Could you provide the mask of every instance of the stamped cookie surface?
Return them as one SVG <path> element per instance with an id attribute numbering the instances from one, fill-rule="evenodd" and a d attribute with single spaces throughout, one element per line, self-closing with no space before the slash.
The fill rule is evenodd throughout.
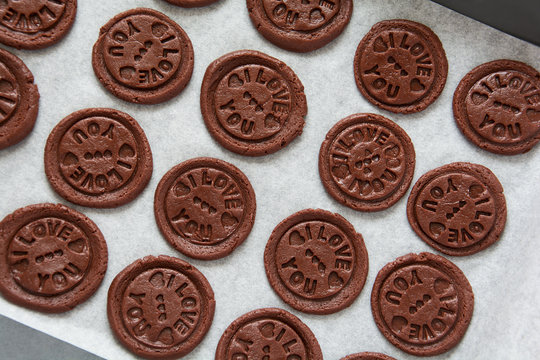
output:
<path id="1" fill-rule="evenodd" d="M 165 0 L 168 2 L 174 5 L 175 5 L 188 8 L 196 7 L 200 7 L 209 5 L 220 0 Z"/>
<path id="2" fill-rule="evenodd" d="M 228 255 L 246 239 L 252 228 L 255 219 L 256 207 L 255 193 L 247 177 L 237 168 L 231 164 L 221 160 L 212 158 L 196 158 L 184 162 L 174 167 L 162 178 L 156 190 L 154 204 L 154 211 L 158 227 L 168 242 L 181 252 L 193 258 L 202 259 L 216 259 Z"/>
<path id="3" fill-rule="evenodd" d="M 470 323 L 474 305 L 474 297 L 471 286 L 463 273 L 451 262 L 440 256 L 429 253 L 405 255 L 388 264 L 378 273 L 372 290 L 371 301 L 372 312 L 377 326 L 384 336 L 394 345 L 405 352 L 418 356 L 430 356 L 440 354 L 447 351 L 459 343 Z"/>
<path id="4" fill-rule="evenodd" d="M 299 319 L 285 310 L 274 308 L 265 308 L 252 311 L 238 318 L 226 329 L 219 342 L 216 351 L 215 360 L 244 359 L 273 359 L 296 360 L 322 360 L 323 356 L 317 340 L 309 328 Z"/>
<path id="5" fill-rule="evenodd" d="M 520 62 L 509 60 L 497 60 L 480 65 L 467 74 L 461 81 L 454 94 L 453 103 L 454 117 L 459 128 L 468 139 L 478 146 L 493 153 L 509 155 L 525 153 L 535 146 L 540 140 L 540 73 L 528 65 Z"/>
<path id="6" fill-rule="evenodd" d="M 34 83 L 34 77 L 30 71 L 20 59 L 6 50 L 0 49 L 0 150 L 17 143 L 27 136 L 33 128 L 37 117 L 39 105 L 39 94 L 37 86 Z"/>
<path id="7" fill-rule="evenodd" d="M 137 355 L 149 358 L 178 358 L 191 352 L 204 338 L 213 320 L 215 304 L 212 288 L 202 273 L 188 263 L 179 259 L 167 256 L 148 256 L 134 262 L 119 273 L 112 282 L 108 293 L 107 312 L 110 326 L 118 340 L 131 351 Z"/>
<path id="8" fill-rule="evenodd" d="M 382 116 L 374 114 L 354 114 L 340 121 L 330 130 L 321 146 L 319 157 L 319 173 L 324 186 L 328 193 L 342 204 L 359 211 L 378 211 L 386 209 L 398 201 L 405 193 L 409 187 L 414 173 L 415 163 L 415 153 L 413 145 L 409 137 L 402 128 L 390 120 Z"/>
<path id="9" fill-rule="evenodd" d="M 507 212 L 505 199 L 502 186 L 493 173 L 484 166 L 468 163 L 452 163 L 430 171 L 421 177 L 413 187 L 407 205 L 407 214 L 409 222 L 414 230 L 426 243 L 445 254 L 459 256 L 473 254 L 488 247 L 498 240 L 505 226 Z"/>
<path id="10" fill-rule="evenodd" d="M 396 360 L 396 359 L 387 355 L 379 353 L 369 352 L 362 352 L 364 353 L 360 353 L 349 355 L 341 359 L 342 360 Z"/>
<path id="11" fill-rule="evenodd" d="M 283 300 L 295 309 L 308 313 L 323 314 L 333 313 L 348 307 L 356 298 L 362 290 L 368 271 L 368 256 L 361 234 L 357 233 L 349 222 L 339 215 L 319 209 L 307 209 L 296 213 L 284 220 L 274 229 L 266 246 L 264 257 L 266 273 L 272 287 Z"/>
<path id="12" fill-rule="evenodd" d="M 268 40 L 278 46 L 288 50 L 299 52 L 308 52 L 322 47 L 340 35 L 350 21 L 353 8 L 353 0 L 314 0 L 310 1 L 302 0 L 247 0 L 248 11 L 254 27 Z"/>
<path id="13" fill-rule="evenodd" d="M 9 300 L 19 305 L 45 312 L 65 312 L 83 302 L 98 289 L 107 268 L 107 246 L 102 234 L 95 224 L 81 213 L 59 204 L 36 204 L 19 209 L 2 220 L 0 224 L 0 292 Z"/>
<path id="14" fill-rule="evenodd" d="M 422 111 L 437 99 L 443 90 L 446 81 L 448 70 L 448 65 L 445 53 L 439 38 L 427 27 L 421 24 L 406 20 L 387 20 L 375 24 L 365 37 L 361 41 L 357 48 L 354 60 L 354 70 L 356 83 L 363 96 L 373 104 L 383 109 L 397 113 L 412 113 Z"/>
<path id="15" fill-rule="evenodd" d="M 47 47 L 56 43 L 66 35 L 72 26 L 76 16 L 77 6 L 77 0 L 4 0 L 0 2 L 0 42 L 18 49 L 38 49 Z"/>
<path id="16" fill-rule="evenodd" d="M 77 111 L 66 117 L 53 129 L 47 141 L 45 151 L 45 172 L 50 183 L 57 193 L 68 200 L 79 205 L 94 207 L 116 207 L 131 201 L 146 187 L 151 176 L 153 167 L 152 154 L 145 134 L 136 121 L 127 114 L 114 109 L 100 108 L 90 108 Z"/>
<path id="17" fill-rule="evenodd" d="M 113 94 L 123 100 L 135 103 L 152 104 L 164 102 L 179 94 L 186 86 L 192 75 L 194 60 L 194 54 L 190 39 L 181 27 L 165 15 L 155 10 L 143 8 L 137 8 L 119 14 L 110 20 L 106 25 L 101 28 L 99 37 L 93 48 L 92 63 L 94 71 L 100 82 Z"/>
<path id="18" fill-rule="evenodd" d="M 307 107 L 303 86 L 293 71 L 281 61 L 260 52 L 249 50 L 241 50 L 224 55 L 209 65 L 204 76 L 201 92 L 201 111 L 210 134 L 223 146 L 229 150 L 243 155 L 256 156 L 264 155 L 278 151 L 302 133 Z"/>

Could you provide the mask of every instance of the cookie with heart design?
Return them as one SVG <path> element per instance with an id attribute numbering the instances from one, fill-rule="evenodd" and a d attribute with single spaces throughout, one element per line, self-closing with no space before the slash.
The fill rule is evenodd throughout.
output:
<path id="1" fill-rule="evenodd" d="M 330 314 L 341 310 L 351 305 L 361 291 L 365 282 L 368 270 L 368 256 L 362 237 L 349 222 L 339 215 L 321 209 L 306 209 L 291 215 L 275 227 L 266 246 L 264 260 L 267 277 L 274 290 L 287 304 L 300 311 L 317 314 Z"/>

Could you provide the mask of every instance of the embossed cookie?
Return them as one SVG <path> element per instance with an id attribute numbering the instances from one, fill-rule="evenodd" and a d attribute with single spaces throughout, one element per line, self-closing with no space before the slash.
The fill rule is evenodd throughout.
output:
<path id="1" fill-rule="evenodd" d="M 231 164 L 221 160 L 212 158 L 196 158 L 184 162 L 174 167 L 162 178 L 156 190 L 154 204 L 154 212 L 159 229 L 169 243 L 185 255 L 198 259 L 216 259 L 228 255 L 246 239 L 252 228 L 255 219 L 256 207 L 255 193 L 247 177 L 237 168 Z"/>
<path id="2" fill-rule="evenodd" d="M 336 312 L 350 306 L 363 289 L 368 270 L 368 256 L 361 234 L 357 233 L 352 225 L 340 215 L 318 209 L 307 209 L 296 213 L 284 220 L 274 229 L 266 246 L 264 257 L 266 273 L 271 285 L 276 292 L 287 304 L 300 311 L 317 314 L 327 314 Z"/>
<path id="3" fill-rule="evenodd" d="M 397 360 L 394 358 L 380 353 L 366 352 L 362 352 L 364 353 L 359 353 L 350 355 L 343 358 L 340 360 Z"/>
<path id="4" fill-rule="evenodd" d="M 411 183 L 415 166 L 415 153 L 413 145 L 409 137 L 403 129 L 390 120 L 382 116 L 374 114 L 353 114 L 340 121 L 330 130 L 321 146 L 319 157 L 319 173 L 326 191 L 335 199 L 344 205 L 359 211 L 378 211 L 386 209 L 394 204 L 405 194 Z"/>
<path id="5" fill-rule="evenodd" d="M 192 75 L 194 60 L 194 54 L 190 39 L 181 27 L 165 15 L 155 10 L 143 8 L 136 8 L 117 15 L 101 28 L 99 37 L 93 48 L 92 59 L 92 65 L 95 73 L 101 83 L 113 94 L 119 98 L 129 102 L 145 104 L 154 104 L 164 102 L 178 95 L 187 85 Z"/>
<path id="6" fill-rule="evenodd" d="M 107 268 L 107 246 L 102 234 L 96 225 L 84 215 L 63 205 L 57 204 L 36 204 L 19 209 L 5 218 L 0 223 L 0 291 L 7 300 L 22 306 L 36 310 L 54 313 L 68 311 L 83 302 L 95 292 L 101 283 Z"/>
<path id="7" fill-rule="evenodd" d="M 310 1 L 302 0 L 247 0 L 247 7 L 253 25 L 267 40 L 284 49 L 299 52 L 308 52 L 323 47 L 341 34 L 350 21 L 353 8 L 353 0 L 314 0 Z"/>
<path id="8" fill-rule="evenodd" d="M 117 339 L 132 352 L 139 356 L 156 359 L 176 359 L 189 353 L 201 342 L 208 331 L 213 320 L 215 305 L 214 295 L 210 285 L 202 273 L 188 263 L 179 259 L 163 255 L 158 257 L 148 256 L 134 262 L 119 273 L 112 282 L 108 292 L 107 311 L 110 326 Z"/>
<path id="9" fill-rule="evenodd" d="M 319 345 L 313 333 L 302 321 L 287 311 L 276 308 L 266 308 L 255 310 L 243 315 L 234 321 L 224 332 L 217 346 L 215 360 L 248 359 L 323 360 L 323 356 Z"/>
<path id="10" fill-rule="evenodd" d="M 283 62 L 260 52 L 249 50 L 243 50 L 226 54 L 210 64 L 204 76 L 201 92 L 201 111 L 208 130 L 215 140 L 229 150 L 243 155 L 254 156 L 264 155 L 278 151 L 302 133 L 307 107 L 303 86 L 294 72 Z"/>
<path id="11" fill-rule="evenodd" d="M 207 6 L 219 0 L 166 0 L 167 2 L 172 4 L 175 5 L 187 8 L 198 7 Z"/>
<path id="12" fill-rule="evenodd" d="M 468 280 L 458 267 L 443 257 L 429 253 L 409 254 L 401 257 L 383 267 L 377 276 L 372 290 L 371 301 L 372 312 L 377 326 L 382 333 L 393 345 L 410 354 L 418 356 L 430 356 L 443 353 L 457 345 L 465 333 L 471 320 L 474 304 L 474 296 Z"/>
<path id="13" fill-rule="evenodd" d="M 47 47 L 56 43 L 66 36 L 73 24 L 76 16 L 77 6 L 77 0 L 4 0 L 0 2 L 0 42 L 18 49 L 39 49 Z"/>
<path id="14" fill-rule="evenodd" d="M 506 155 L 525 153 L 535 146 L 540 140 L 540 73 L 528 65 L 520 62 L 509 60 L 497 60 L 477 66 L 463 78 L 455 91 L 453 101 L 453 110 L 456 123 L 465 136 L 477 146 L 494 153 Z"/>
<path id="15" fill-rule="evenodd" d="M 17 143 L 27 136 L 33 128 L 37 117 L 39 105 L 39 94 L 37 86 L 34 83 L 34 77 L 30 71 L 20 59 L 6 50 L 0 49 L 0 150 Z"/>
<path id="16" fill-rule="evenodd" d="M 469 255 L 485 249 L 498 240 L 505 226 L 507 212 L 505 199 L 502 186 L 494 174 L 487 168 L 480 165 L 468 163 L 452 163 L 430 171 L 422 176 L 413 187 L 407 203 L 407 217 L 414 231 L 429 245 L 445 254 L 457 256 Z"/>
<path id="17" fill-rule="evenodd" d="M 397 113 L 412 113 L 422 111 L 437 99 L 443 90 L 446 81 L 448 70 L 448 65 L 445 53 L 439 38 L 428 27 L 412 21 L 404 20 L 386 20 L 375 24 L 358 45 L 354 60 L 354 70 L 356 83 L 363 96 L 373 104 L 383 109 Z"/>
<path id="18" fill-rule="evenodd" d="M 104 108 L 90 108 L 77 111 L 60 121 L 50 134 L 45 147 L 45 172 L 50 183 L 56 192 L 69 201 L 84 206 L 103 208 L 120 206 L 134 199 L 147 185 L 152 173 L 153 166 L 151 150 L 143 130 L 134 119 L 127 114 L 117 110 Z"/>

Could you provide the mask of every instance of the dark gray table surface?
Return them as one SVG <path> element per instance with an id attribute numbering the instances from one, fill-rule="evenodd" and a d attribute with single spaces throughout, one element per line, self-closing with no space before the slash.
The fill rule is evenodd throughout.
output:
<path id="1" fill-rule="evenodd" d="M 19 323 L 6 317 L 0 315 L 0 347 L 1 351 L 0 358 L 12 360 L 48 360 L 52 359 L 57 360 L 103 360 L 103 359 L 74 346 L 48 335 Z"/>
<path id="2" fill-rule="evenodd" d="M 433 1 L 500 30 L 529 42 L 540 46 L 540 0 L 431 0 Z"/>

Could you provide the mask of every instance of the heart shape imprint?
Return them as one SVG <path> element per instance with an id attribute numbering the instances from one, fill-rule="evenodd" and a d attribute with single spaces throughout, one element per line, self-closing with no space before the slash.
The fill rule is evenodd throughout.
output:
<path id="1" fill-rule="evenodd" d="M 415 78 L 413 79 L 412 79 L 410 83 L 410 87 L 411 91 L 415 91 L 416 92 L 425 90 L 425 85 L 422 84 L 419 79 Z"/>
<path id="2" fill-rule="evenodd" d="M 244 83 L 245 82 L 241 79 L 239 77 L 237 74 L 232 74 L 229 78 L 228 82 L 228 86 L 231 87 L 241 87 Z"/>
<path id="3" fill-rule="evenodd" d="M 340 287 L 342 286 L 344 282 L 342 278 L 334 271 L 330 273 L 328 280 L 329 286 L 332 288 Z"/>
<path id="4" fill-rule="evenodd" d="M 292 232 L 289 237 L 289 244 L 292 246 L 299 246 L 305 243 L 305 238 L 302 236 L 301 236 L 299 232 L 295 230 L 295 231 Z"/>

